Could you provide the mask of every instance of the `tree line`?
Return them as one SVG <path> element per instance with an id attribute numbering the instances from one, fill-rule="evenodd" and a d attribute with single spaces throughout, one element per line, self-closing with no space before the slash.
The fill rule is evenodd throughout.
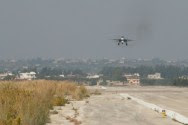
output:
<path id="1" fill-rule="evenodd" d="M 148 75 L 149 74 L 153 74 L 157 72 L 157 73 L 161 73 L 161 76 L 164 78 L 170 79 L 175 78 L 177 78 L 181 76 L 188 76 L 188 67 L 181 67 L 175 66 L 169 65 L 171 66 L 160 65 L 158 65 L 154 67 L 145 66 L 131 67 L 105 67 L 99 72 L 102 74 L 106 76 L 108 76 L 112 77 L 117 75 L 121 75 L 127 73 L 139 73 L 142 78 L 146 78 Z"/>

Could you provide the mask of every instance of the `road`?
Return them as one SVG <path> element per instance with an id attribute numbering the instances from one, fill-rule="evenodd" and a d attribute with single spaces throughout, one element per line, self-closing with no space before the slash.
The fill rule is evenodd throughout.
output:
<path id="1" fill-rule="evenodd" d="M 161 114 L 154 111 L 143 106 L 139 104 L 134 101 L 123 98 L 120 95 L 120 93 L 128 93 L 128 94 L 141 99 L 145 101 L 160 105 L 161 106 L 169 107 L 170 109 L 174 109 L 185 115 L 187 115 L 188 110 L 183 111 L 183 109 L 187 109 L 188 102 L 187 100 L 187 95 L 185 95 L 188 89 L 166 88 L 160 87 L 152 88 L 148 87 L 140 88 L 122 88 L 110 87 L 105 90 L 101 90 L 102 94 L 100 95 L 93 95 L 86 100 L 82 101 L 75 101 L 70 104 L 66 105 L 65 107 L 61 107 L 61 110 L 57 110 L 59 114 L 54 114 L 50 116 L 52 121 L 47 125 L 79 125 L 80 123 L 83 125 L 181 125 L 181 124 L 169 118 L 163 118 Z M 70 117 L 78 121 L 72 123 L 70 119 L 65 118 Z M 72 109 L 76 109 L 77 114 L 75 118 L 75 110 Z M 88 88 L 94 90 L 97 88 Z M 165 104 L 165 100 L 167 100 Z"/>

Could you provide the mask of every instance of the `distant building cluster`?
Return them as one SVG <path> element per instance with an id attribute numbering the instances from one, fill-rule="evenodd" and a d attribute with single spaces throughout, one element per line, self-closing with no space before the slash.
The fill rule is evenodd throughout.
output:
<path id="1" fill-rule="evenodd" d="M 0 76 L 0 80 L 4 80 L 6 77 L 11 77 L 15 76 L 14 79 L 19 80 L 31 80 L 36 79 L 36 73 L 34 72 L 32 72 L 20 73 L 17 75 L 12 74 L 14 73 L 8 72 L 6 73 L 1 73 Z"/>
<path id="2" fill-rule="evenodd" d="M 180 61 L 166 61 L 158 59 L 150 59 L 152 60 L 144 59 L 129 59 L 125 58 L 115 59 L 106 59 L 108 58 L 100 59 L 50 59 L 36 58 L 38 59 L 24 60 L 0 60 L 0 80 L 32 80 L 36 79 L 59 80 L 71 80 L 76 81 L 79 83 L 83 83 L 89 85 L 112 85 L 117 86 L 134 85 L 139 86 L 142 81 L 142 85 L 147 85 L 153 82 L 156 84 L 166 84 L 166 80 L 177 78 L 182 79 L 188 79 L 188 60 Z M 160 69 L 164 69 L 163 74 L 160 73 Z M 177 70 L 178 74 L 174 74 Z M 129 74 L 123 74 L 127 72 Z"/>
<path id="3" fill-rule="evenodd" d="M 140 81 L 141 78 L 139 73 L 126 74 L 122 75 L 122 79 L 120 81 L 110 80 L 110 77 L 109 79 L 105 79 L 105 77 L 103 77 L 103 74 L 94 74 L 90 73 L 83 75 L 74 74 L 71 72 L 65 75 L 63 73 L 59 75 L 47 75 L 41 78 L 46 78 L 51 79 L 49 78 L 65 79 L 73 79 L 76 80 L 77 78 L 79 82 L 79 78 L 83 80 L 85 80 L 85 84 L 90 85 L 95 85 L 95 84 L 99 86 L 102 84 L 110 85 L 115 86 L 125 86 L 129 85 L 134 86 L 140 86 L 141 82 Z M 18 80 L 32 80 L 37 79 L 37 73 L 32 71 L 30 72 L 21 72 L 17 74 L 14 74 L 10 72 L 2 73 L 0 73 L 0 80 L 8 80 L 9 77 L 12 81 L 13 79 Z M 155 73 L 153 74 L 149 74 L 147 75 L 147 79 L 155 80 L 159 80 L 164 79 L 161 77 L 161 73 Z M 188 79 L 188 76 L 181 76 L 180 79 Z M 40 77 L 39 78 L 40 80 Z"/>
<path id="4" fill-rule="evenodd" d="M 179 79 L 181 79 L 188 80 L 188 76 L 184 75 L 185 76 L 180 76 Z"/>

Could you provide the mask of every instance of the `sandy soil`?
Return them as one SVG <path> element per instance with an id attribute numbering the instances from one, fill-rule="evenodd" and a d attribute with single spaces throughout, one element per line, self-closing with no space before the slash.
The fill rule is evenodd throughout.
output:
<path id="1" fill-rule="evenodd" d="M 94 87 L 88 87 L 88 89 L 93 90 L 97 89 L 102 92 L 102 95 L 94 95 L 87 99 L 88 100 L 73 102 L 63 107 L 54 107 L 58 114 L 51 114 L 50 118 L 52 122 L 46 125 L 80 125 L 78 124 L 87 125 L 182 125 L 174 121 L 169 118 L 162 118 L 162 115 L 149 109 L 148 109 L 141 105 L 133 101 L 122 98 L 118 93 L 128 93 L 128 94 L 141 99 L 147 102 L 151 102 L 160 106 L 167 107 L 168 109 L 172 109 L 184 115 L 188 115 L 188 88 L 160 87 L 139 87 L 135 88 L 129 87 L 109 87 L 105 90 L 100 88 Z"/>

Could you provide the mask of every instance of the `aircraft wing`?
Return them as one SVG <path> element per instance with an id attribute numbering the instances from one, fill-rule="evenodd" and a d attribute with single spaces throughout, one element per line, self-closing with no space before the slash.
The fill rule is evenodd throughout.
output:
<path id="1" fill-rule="evenodd" d="M 127 39 L 127 43 L 128 42 L 134 41 L 135 40 Z"/>
<path id="2" fill-rule="evenodd" d="M 119 39 L 113 39 L 111 40 L 118 41 L 119 41 Z"/>

